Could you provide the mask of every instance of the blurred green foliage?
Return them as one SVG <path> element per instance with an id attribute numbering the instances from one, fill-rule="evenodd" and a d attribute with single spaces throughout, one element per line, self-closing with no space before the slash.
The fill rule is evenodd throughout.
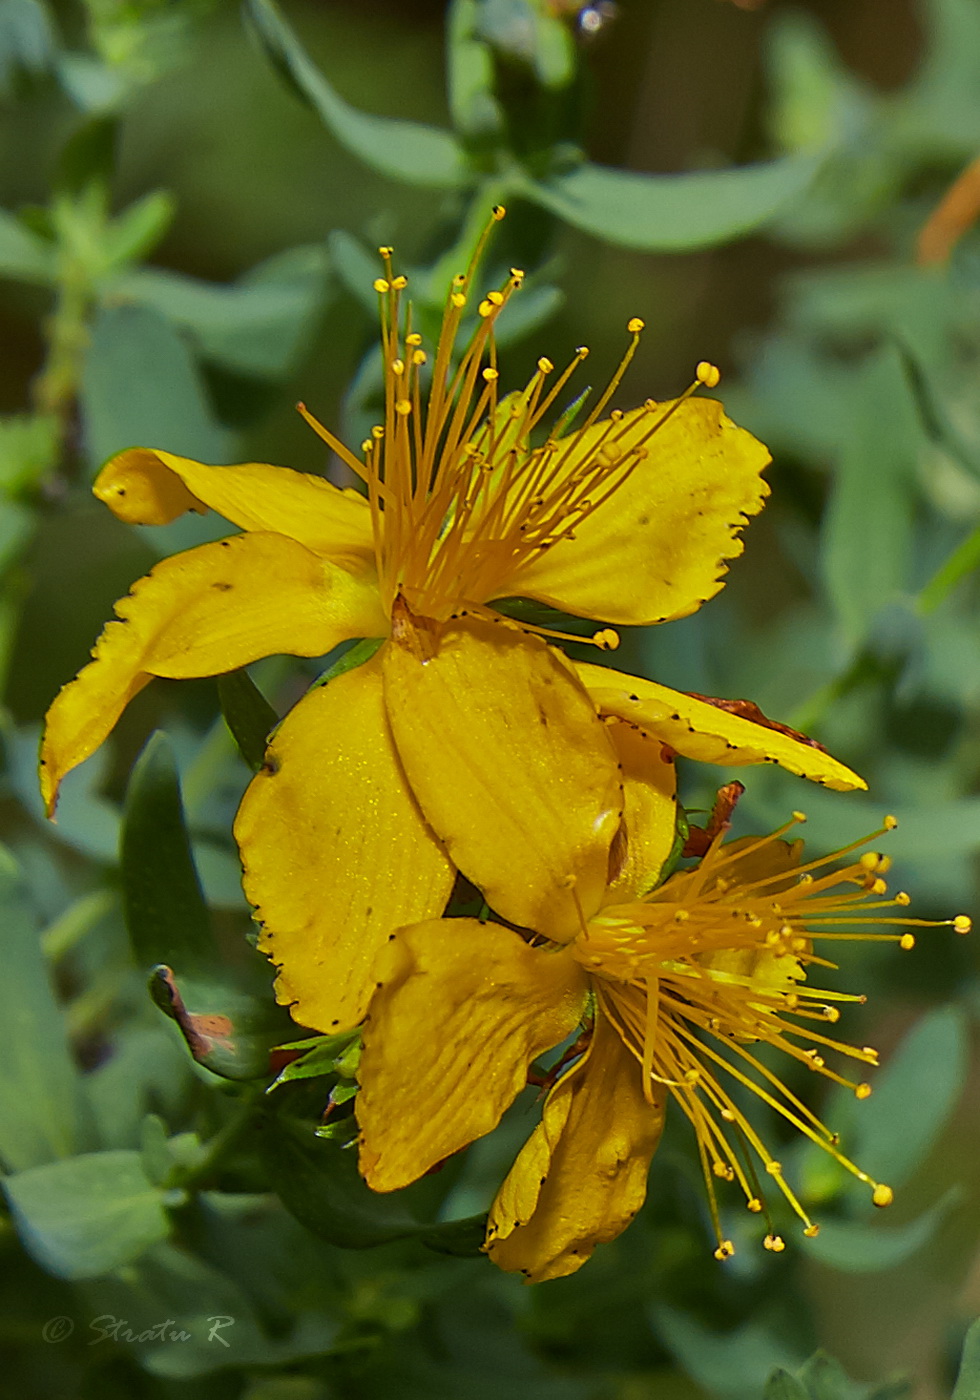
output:
<path id="1" fill-rule="evenodd" d="M 968 232 L 945 267 L 916 266 L 915 237 L 953 177 L 980 150 L 980 7 L 975 0 L 920 0 L 910 73 L 884 91 L 874 82 L 878 37 L 890 35 L 891 1 L 853 0 L 873 33 L 863 74 L 846 64 L 814 5 L 749 16 L 704 0 L 622 5 L 618 21 L 537 0 L 456 0 L 446 8 L 245 3 L 242 15 L 220 0 L 0 0 L 0 175 L 11 192 L 0 215 L 4 382 L 0 423 L 0 670 L 5 688 L 3 793 L 0 1162 L 5 1173 L 0 1318 L 11 1395 L 305 1400 L 525 1395 L 534 1400 L 880 1400 L 902 1394 L 980 1396 L 977 1275 L 979 1134 L 970 1089 L 980 985 L 971 945 L 928 931 L 914 953 L 855 951 L 843 974 L 877 996 L 845 1029 L 889 1050 L 869 1104 L 832 1093 L 822 1109 L 858 1160 L 903 1190 L 884 1222 L 823 1153 L 786 1142 L 783 1156 L 824 1229 L 779 1257 L 762 1252 L 755 1218 L 731 1218 L 738 1254 L 722 1269 L 710 1258 L 698 1168 L 682 1124 L 670 1123 L 641 1218 L 576 1276 L 529 1291 L 479 1258 L 482 1213 L 529 1125 L 530 1094 L 491 1137 L 403 1194 L 376 1198 L 361 1183 L 348 1147 L 354 1047 L 349 1038 L 304 1040 L 271 998 L 269 969 L 251 946 L 230 821 L 270 729 L 319 668 L 276 659 L 214 684 L 157 685 L 132 706 L 112 747 L 68 781 L 57 827 L 43 825 L 34 769 L 38 721 L 56 688 L 76 671 L 113 600 L 156 557 L 223 531 L 213 519 L 131 531 L 92 507 L 86 486 L 106 455 L 139 442 L 219 462 L 257 456 L 337 472 L 287 415 L 295 395 L 328 400 L 343 431 L 361 437 L 381 381 L 371 335 L 375 242 L 399 238 L 424 329 L 494 201 L 511 209 L 493 256 L 528 269 L 528 285 L 501 328 L 517 370 L 549 342 L 613 344 L 627 312 L 661 310 L 640 375 L 676 389 L 675 332 L 698 278 L 747 278 L 776 301 L 772 316 L 746 318 L 702 298 L 706 349 L 736 327 L 727 408 L 774 449 L 773 498 L 723 596 L 691 620 L 625 638 L 626 663 L 688 690 L 755 697 L 767 711 L 810 730 L 870 778 L 867 800 L 806 792 L 776 773 L 754 773 L 738 816 L 745 829 L 767 829 L 804 801 L 814 846 L 829 849 L 899 813 L 890 851 L 924 914 L 971 909 L 980 836 L 980 638 L 976 627 L 980 552 L 980 231 Z M 680 174 L 629 171 L 629 115 L 699 44 L 731 47 L 733 76 L 712 98 L 722 115 L 737 108 L 747 33 L 766 70 L 729 149 L 693 144 Z M 688 804 L 709 805 L 711 778 L 689 774 Z M 623 107 L 610 152 L 601 150 L 610 102 Z"/>

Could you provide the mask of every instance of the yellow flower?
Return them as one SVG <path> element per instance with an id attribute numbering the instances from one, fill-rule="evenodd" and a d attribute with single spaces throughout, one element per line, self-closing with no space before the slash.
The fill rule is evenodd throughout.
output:
<path id="1" fill-rule="evenodd" d="M 912 940 L 904 893 L 886 898 L 884 857 L 869 852 L 840 868 L 828 868 L 855 845 L 822 861 L 803 862 L 801 841 L 781 840 L 795 820 L 771 836 L 724 842 L 717 836 L 700 862 L 644 894 L 669 850 L 674 828 L 674 775 L 627 726 L 616 727 L 626 778 L 627 829 L 633 834 L 622 865 L 601 900 L 582 907 L 580 935 L 564 946 L 489 921 L 436 919 L 394 933 L 375 966 L 378 986 L 364 1029 L 357 1102 L 361 1171 L 374 1190 L 397 1190 L 493 1127 L 526 1083 L 535 1058 L 582 1031 L 555 1071 L 539 1125 L 520 1154 L 490 1209 L 486 1248 L 495 1264 L 537 1281 L 569 1274 L 629 1223 L 644 1201 L 649 1164 L 660 1137 L 669 1094 L 694 1127 L 717 1234 L 717 1258 L 733 1252 L 720 1224 L 714 1180 L 737 1181 L 752 1212 L 767 1212 L 766 1248 L 782 1250 L 751 1157 L 756 1158 L 812 1236 L 817 1230 L 744 1110 L 737 1085 L 749 1090 L 868 1185 L 876 1205 L 889 1204 L 891 1189 L 872 1180 L 842 1154 L 833 1135 L 756 1052 L 764 1043 L 864 1098 L 871 1090 L 827 1065 L 827 1052 L 874 1065 L 875 1051 L 841 1044 L 828 1033 L 839 1017 L 838 1003 L 862 999 L 807 984 L 809 969 L 834 966 L 812 944 L 855 938 Z M 901 925 L 905 931 L 865 931 L 869 925 Z M 962 916 L 952 923 L 964 933 L 970 922 Z"/>
<path id="2" fill-rule="evenodd" d="M 570 877 L 582 899 L 601 895 L 623 804 L 616 755 L 598 715 L 626 717 L 684 754 L 729 763 L 775 762 L 836 787 L 862 786 L 860 778 L 802 740 L 707 703 L 597 667 L 574 667 L 533 628 L 516 626 L 491 605 L 515 594 L 612 623 L 649 623 L 685 616 L 720 589 L 725 560 L 741 552 L 738 532 L 764 502 L 766 449 L 725 417 L 718 402 L 689 397 L 601 417 L 634 351 L 642 323 L 630 322 L 632 346 L 581 428 L 542 430 L 585 350 L 558 376 L 543 358 L 523 391 L 499 398 L 494 322 L 522 279 L 518 270 L 476 305 L 475 327 L 459 354 L 457 344 L 483 243 L 466 273 L 453 280 L 431 364 L 387 250 L 377 287 L 381 309 L 386 416 L 355 454 L 306 415 L 366 490 L 340 490 L 321 478 L 259 463 L 212 467 L 161 450 L 131 449 L 110 460 L 95 482 L 95 494 L 126 522 L 163 525 L 188 510 L 214 509 L 243 531 L 162 561 L 119 602 L 86 667 L 57 697 L 48 714 L 40 779 L 50 813 L 63 775 L 101 745 L 130 699 L 154 676 L 181 678 L 220 674 L 275 653 L 318 657 L 349 638 L 386 638 L 374 659 L 306 695 L 276 732 L 266 768 L 247 791 L 236 825 L 249 895 L 265 925 L 262 944 L 281 968 L 277 994 L 304 1024 L 330 1030 L 357 1024 L 369 998 L 371 959 L 391 928 L 442 913 L 458 867 L 509 920 L 566 941 L 578 930 Z M 695 385 L 716 382 L 717 370 L 701 365 Z M 594 638 L 601 648 L 616 641 L 605 629 Z"/>

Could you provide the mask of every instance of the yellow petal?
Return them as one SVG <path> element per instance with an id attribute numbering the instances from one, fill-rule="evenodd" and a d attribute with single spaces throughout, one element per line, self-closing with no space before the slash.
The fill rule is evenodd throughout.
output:
<path id="1" fill-rule="evenodd" d="M 209 507 L 244 530 L 278 532 L 302 544 L 315 553 L 337 557 L 369 558 L 374 554 L 370 507 L 357 490 L 340 490 L 322 478 L 267 464 L 251 463 L 229 466 L 210 466 L 163 451 L 133 447 L 110 459 L 99 473 L 92 490 L 120 519 L 133 524 L 166 524 L 188 510 L 203 512 Z"/>
<path id="2" fill-rule="evenodd" d="M 440 628 L 412 622 L 399 612 L 390 646 L 384 649 L 385 696 L 393 735 L 409 780 L 422 809 L 459 869 L 483 891 L 490 906 L 509 920 L 565 942 L 581 928 L 577 902 L 587 918 L 600 904 L 607 880 L 609 846 L 619 825 L 622 799 L 617 760 L 611 742 L 569 663 L 539 638 L 505 625 L 465 617 Z"/>
<path id="3" fill-rule="evenodd" d="M 355 574 L 327 562 L 285 536 L 256 533 L 210 543 L 162 561 L 114 607 L 120 620 L 109 622 L 92 650 L 94 659 L 57 696 L 48 713 L 41 762 L 41 786 L 50 813 L 62 777 L 102 744 L 130 699 L 154 676 L 181 678 L 220 674 L 271 654 L 322 655 L 346 638 L 377 635 L 387 628 L 374 581 L 366 571 Z"/>
<path id="4" fill-rule="evenodd" d="M 307 693 L 277 729 L 268 748 L 267 765 L 247 789 L 234 826 L 244 865 L 244 888 L 263 926 L 260 946 L 278 966 L 277 995 L 300 1023 L 328 1033 L 350 1028 L 361 1020 L 374 987 L 371 965 L 393 928 L 441 914 L 451 891 L 455 873 L 444 851 L 423 820 L 407 786 L 391 741 L 383 704 L 380 662 L 376 658 Z"/>
<path id="5" fill-rule="evenodd" d="M 380 1191 L 399 1189 L 494 1127 L 526 1083 L 528 1066 L 537 1056 L 563 1040 L 578 1024 L 586 1005 L 587 979 L 567 951 L 532 948 L 513 930 L 471 919 L 435 920 L 398 931 L 374 966 L 379 986 L 365 1022 L 356 1109 L 361 1132 L 360 1168 L 369 1185 Z"/>
<path id="6" fill-rule="evenodd" d="M 664 1099 L 650 1105 L 643 1097 L 638 1064 L 600 1010 L 588 1054 L 550 1093 L 542 1120 L 505 1180 L 490 1212 L 486 1248 L 493 1262 L 506 1271 L 522 1272 L 531 1283 L 572 1274 L 587 1260 L 597 1244 L 614 1239 L 629 1224 L 645 1200 L 649 1164 L 660 1139 L 664 1117 Z"/>
<path id="7" fill-rule="evenodd" d="M 662 867 L 673 847 L 676 830 L 676 769 L 674 764 L 663 759 L 661 741 L 636 726 L 617 720 L 607 726 L 621 765 L 624 791 L 623 824 L 614 844 L 609 884 L 604 903 L 608 904 L 632 900 L 654 887 Z"/>
<path id="8" fill-rule="evenodd" d="M 744 547 L 738 536 L 748 517 L 758 514 L 770 489 L 759 475 L 771 458 L 764 446 L 725 416 L 718 402 L 694 397 L 682 403 L 651 436 L 651 428 L 671 406 L 667 403 L 626 413 L 616 429 L 604 421 L 568 439 L 569 449 L 562 459 L 562 471 L 579 471 L 598 456 L 614 454 L 619 461 L 643 443 L 649 455 L 637 463 L 618 490 L 574 526 L 574 539 L 560 541 L 508 580 L 508 592 L 538 599 L 570 612 L 622 624 L 653 623 L 688 615 L 721 589 L 726 559 L 738 556 Z"/>
<path id="9" fill-rule="evenodd" d="M 795 774 L 842 792 L 868 786 L 862 778 L 804 737 L 729 712 L 703 700 L 649 681 L 583 662 L 575 667 L 601 714 L 618 716 L 644 729 L 683 756 L 710 763 L 734 767 L 773 762 Z"/>

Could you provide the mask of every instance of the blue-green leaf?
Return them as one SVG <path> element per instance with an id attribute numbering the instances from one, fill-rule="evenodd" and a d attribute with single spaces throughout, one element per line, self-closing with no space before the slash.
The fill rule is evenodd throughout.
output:
<path id="1" fill-rule="evenodd" d="M 970 1328 L 965 1340 L 961 1363 L 955 1388 L 951 1400 L 980 1400 L 980 1321 L 976 1321 Z"/>
<path id="2" fill-rule="evenodd" d="M 0 210 L 0 277 L 41 285 L 53 285 L 56 279 L 56 253 L 54 244 L 43 239 L 20 222 L 15 216 L 4 210 Z"/>
<path id="3" fill-rule="evenodd" d="M 218 677 L 217 683 L 218 695 L 223 715 L 244 759 L 254 773 L 264 764 L 268 736 L 279 721 L 278 715 L 255 684 L 244 668 Z"/>
<path id="4" fill-rule="evenodd" d="M 272 0 L 245 0 L 245 9 L 270 60 L 290 84 L 317 113 L 341 145 L 364 162 L 394 180 L 425 187 L 459 188 L 470 182 L 463 149 L 450 132 L 421 123 L 383 117 L 358 110 L 341 97 L 314 64 Z"/>
<path id="5" fill-rule="evenodd" d="M 956 1193 L 951 1191 L 937 1204 L 912 1221 L 899 1226 L 889 1226 L 830 1220 L 821 1220 L 819 1235 L 807 1242 L 807 1252 L 829 1267 L 848 1273 L 876 1273 L 896 1266 L 914 1254 L 930 1240 L 953 1204 Z"/>
<path id="6" fill-rule="evenodd" d="M 529 180 L 520 184 L 520 193 L 568 222 L 607 242 L 647 251 L 684 251 L 708 247 L 745 235 L 770 219 L 805 190 L 820 166 L 820 157 L 806 153 L 730 170 L 660 175 L 639 174 L 587 163 L 543 183 Z"/>
<path id="7" fill-rule="evenodd" d="M 164 1194 L 147 1180 L 138 1151 L 115 1150 L 86 1154 L 29 1169 L 6 1179 L 3 1185 L 19 1235 L 31 1256 L 46 1270 L 64 1279 L 95 1278 L 132 1261 L 151 1245 L 168 1237 L 169 1223 L 164 1207 Z"/>
<path id="8" fill-rule="evenodd" d="M 0 906 L 3 910 L 4 970 L 0 982 L 0 1032 L 3 1068 L 0 1077 L 0 1161 L 12 1170 L 20 1170 L 65 1157 L 84 1144 L 80 1109 L 82 1098 L 81 1082 L 67 1042 L 64 1019 L 55 1000 L 40 943 L 38 925 L 17 865 L 7 851 L 0 847 Z"/>
<path id="9" fill-rule="evenodd" d="M 874 1092 L 855 1117 L 851 1148 L 853 1157 L 873 1177 L 895 1187 L 905 1182 L 925 1159 L 955 1109 L 963 1090 L 969 1061 L 969 1035 L 965 1015 L 959 1007 L 947 1006 L 928 1012 L 910 1030 L 874 1081 Z"/>
<path id="10" fill-rule="evenodd" d="M 23 71 L 39 74 L 48 68 L 55 48 L 55 36 L 47 10 L 40 0 L 0 0 L 0 92 L 8 92 L 15 72 Z"/>

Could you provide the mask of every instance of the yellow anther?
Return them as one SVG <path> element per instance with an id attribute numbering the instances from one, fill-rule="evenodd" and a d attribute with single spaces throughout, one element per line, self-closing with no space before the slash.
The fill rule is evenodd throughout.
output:
<path id="1" fill-rule="evenodd" d="M 396 376 L 400 376 L 404 373 L 405 367 L 404 361 L 400 358 L 397 358 L 391 362 L 391 370 Z"/>
<path id="2" fill-rule="evenodd" d="M 633 317 L 627 322 L 627 330 L 632 334 L 638 334 L 644 329 L 645 323 L 641 318 Z"/>
<path id="3" fill-rule="evenodd" d="M 970 932 L 972 928 L 972 921 L 969 916 L 961 914 L 955 917 L 953 921 L 953 927 L 955 932 L 959 934 L 966 934 Z"/>
<path id="4" fill-rule="evenodd" d="M 911 903 L 911 899 L 908 893 L 903 891 L 898 891 L 894 897 L 896 905 L 907 906 Z"/>
<path id="5" fill-rule="evenodd" d="M 804 823 L 808 820 L 806 814 L 798 810 L 793 810 L 792 815 L 793 821 L 798 824 Z"/>
<path id="6" fill-rule="evenodd" d="M 482 377 L 486 383 L 495 382 L 499 377 L 499 372 L 495 369 L 491 367 L 485 367 L 482 372 Z"/>
<path id="7" fill-rule="evenodd" d="M 720 381 L 721 374 L 718 367 L 706 361 L 698 362 L 695 373 L 698 381 L 705 386 L 711 388 L 715 388 Z"/>
<path id="8" fill-rule="evenodd" d="M 874 1187 L 872 1195 L 873 1204 L 877 1207 L 884 1208 L 892 1204 L 894 1197 L 893 1189 L 884 1184 L 879 1184 Z"/>
<path id="9" fill-rule="evenodd" d="M 412 332 L 405 337 L 405 342 L 407 346 L 412 347 L 420 346 L 422 343 L 422 337 L 420 333 L 416 332 Z"/>
<path id="10" fill-rule="evenodd" d="M 884 895 L 887 891 L 887 884 L 882 878 L 876 878 L 868 887 L 873 894 L 880 895 Z"/>
<path id="11" fill-rule="evenodd" d="M 374 439 L 379 440 L 383 439 L 384 435 L 384 427 L 380 425 L 374 425 L 371 430 L 372 436 Z"/>
<path id="12" fill-rule="evenodd" d="M 391 289 L 388 280 L 380 277 L 374 280 L 373 285 L 374 290 L 380 294 L 387 294 Z"/>
<path id="13" fill-rule="evenodd" d="M 426 363 L 427 359 L 427 355 L 425 351 L 420 349 L 413 350 L 412 361 L 413 365 L 420 366 Z"/>
<path id="14" fill-rule="evenodd" d="M 869 851 L 864 853 L 860 856 L 859 863 L 864 869 L 870 872 L 875 872 L 879 869 L 880 859 L 878 853 Z"/>
<path id="15" fill-rule="evenodd" d="M 478 304 L 478 313 L 480 317 L 485 319 L 491 315 L 494 309 L 493 304 L 487 299 L 485 299 Z"/>
<path id="16" fill-rule="evenodd" d="M 765 1163 L 765 1168 L 768 1173 L 773 1176 L 780 1176 L 782 1173 L 782 1166 L 780 1162 L 772 1160 Z"/>
<path id="17" fill-rule="evenodd" d="M 537 366 L 540 372 L 544 374 L 548 374 L 552 372 L 554 368 L 553 363 L 546 357 L 542 356 L 537 362 Z"/>
<path id="18" fill-rule="evenodd" d="M 501 221 L 506 215 L 506 210 L 505 206 L 499 204 L 492 207 L 492 216 L 495 221 Z"/>
<path id="19" fill-rule="evenodd" d="M 592 641 L 602 650 L 616 650 L 619 646 L 620 640 L 618 633 L 613 629 L 602 629 L 593 635 Z"/>
<path id="20" fill-rule="evenodd" d="M 803 1229 L 804 1236 L 808 1238 L 814 1238 L 818 1236 L 820 1228 L 818 1224 L 811 1224 Z"/>
<path id="21" fill-rule="evenodd" d="M 398 415 L 404 417 L 408 416 L 412 410 L 412 405 L 410 400 L 406 399 L 402 399 L 395 402 L 395 410 Z"/>
<path id="22" fill-rule="evenodd" d="M 749 1211 L 753 1213 L 761 1213 L 762 1209 L 762 1201 L 756 1197 L 752 1197 L 747 1200 L 746 1204 Z"/>
<path id="23" fill-rule="evenodd" d="M 839 1008 L 828 1006 L 824 1008 L 824 1016 L 827 1021 L 831 1023 L 837 1023 L 840 1019 L 840 1013 Z"/>
<path id="24" fill-rule="evenodd" d="M 900 948 L 905 951 L 911 951 L 915 946 L 915 938 L 913 934 L 907 932 L 901 936 L 899 943 Z"/>
<path id="25" fill-rule="evenodd" d="M 383 258 L 389 258 L 393 255 L 394 251 L 393 247 L 388 245 L 383 245 L 378 248 L 379 255 Z"/>
<path id="26" fill-rule="evenodd" d="M 886 830 L 890 831 L 896 829 L 898 825 L 898 819 L 893 815 L 886 815 L 883 824 Z"/>
<path id="27" fill-rule="evenodd" d="M 684 922 L 688 920 L 690 916 L 688 910 L 682 908 L 675 911 L 674 916 L 674 920 L 677 922 Z"/>
<path id="28" fill-rule="evenodd" d="M 454 292 L 450 299 L 452 304 L 455 309 L 461 309 L 465 307 L 466 303 L 466 299 L 465 295 L 459 292 Z"/>
<path id="29" fill-rule="evenodd" d="M 734 1243 L 730 1240 L 722 1240 L 714 1252 L 714 1258 L 719 1261 L 723 1261 L 733 1256 L 735 1252 Z"/>
<path id="30" fill-rule="evenodd" d="M 575 352 L 576 356 L 582 359 L 587 358 L 590 352 L 590 347 L 583 345 L 575 348 Z"/>
<path id="31" fill-rule="evenodd" d="M 855 1088 L 855 1096 L 860 1100 L 864 1100 L 871 1096 L 872 1090 L 872 1086 L 866 1082 L 858 1084 Z"/>
<path id="32" fill-rule="evenodd" d="M 367 438 L 361 442 L 361 451 L 366 454 L 371 451 L 374 445 L 371 439 Z"/>
<path id="33" fill-rule="evenodd" d="M 764 1239 L 763 1243 L 765 1248 L 772 1252 L 782 1252 L 785 1248 L 785 1241 L 778 1235 L 768 1234 Z"/>
<path id="34" fill-rule="evenodd" d="M 726 1181 L 732 1181 L 734 1178 L 734 1173 L 731 1167 L 725 1163 L 718 1161 L 714 1163 L 712 1170 L 715 1176 Z"/>
<path id="35" fill-rule="evenodd" d="M 724 1108 L 720 1110 L 720 1115 L 723 1120 L 727 1122 L 735 1122 L 735 1114 L 729 1108 Z"/>
<path id="36" fill-rule="evenodd" d="M 496 290 L 488 292 L 486 299 L 494 306 L 498 308 L 504 304 L 504 298 L 501 292 Z"/>

